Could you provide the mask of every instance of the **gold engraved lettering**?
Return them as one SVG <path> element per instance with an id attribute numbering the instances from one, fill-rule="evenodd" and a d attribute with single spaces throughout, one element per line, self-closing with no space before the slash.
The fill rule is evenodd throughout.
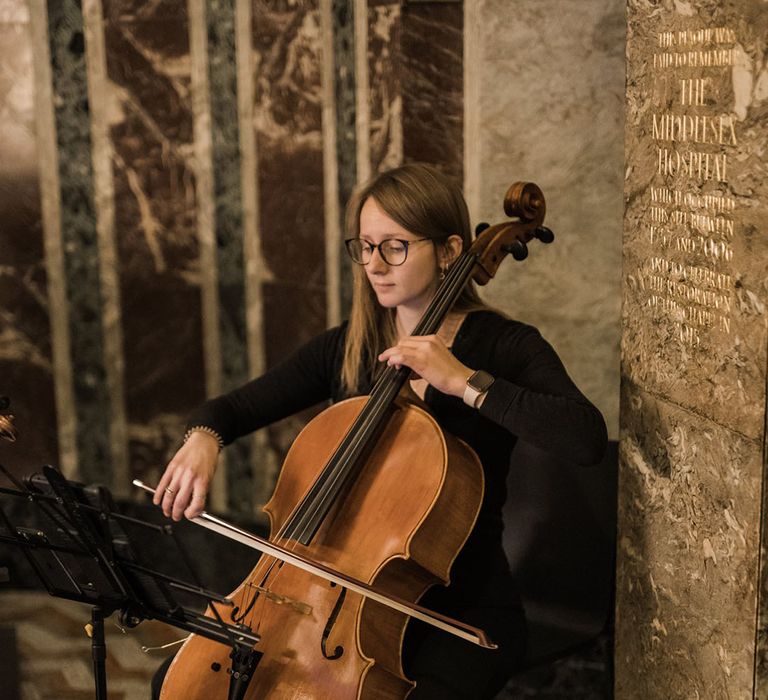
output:
<path id="1" fill-rule="evenodd" d="M 675 240 L 675 249 L 684 253 L 689 254 L 695 254 L 697 249 L 696 240 L 692 238 L 688 237 L 682 237 Z"/>
<path id="2" fill-rule="evenodd" d="M 666 248 L 668 241 L 667 235 L 664 232 L 660 227 L 656 226 L 648 225 L 649 237 L 651 244 L 660 246 L 662 248 Z"/>
<path id="3" fill-rule="evenodd" d="M 709 194 L 685 193 L 683 199 L 683 203 L 690 208 L 695 209 L 704 209 L 709 210 L 713 213 L 733 212 L 737 203 L 733 197 L 717 193 Z M 733 230 L 733 224 L 731 221 L 731 234 Z"/>
<path id="4" fill-rule="evenodd" d="M 710 238 L 704 238 L 702 246 L 703 252 L 705 256 L 717 261 L 731 262 L 733 257 L 733 251 L 729 243 L 722 241 L 717 241 Z"/>
<path id="5" fill-rule="evenodd" d="M 715 324 L 715 315 L 707 310 L 690 306 L 692 307 L 684 307 L 684 320 L 694 325 L 703 328 L 712 328 Z"/>
<path id="6" fill-rule="evenodd" d="M 715 43 L 736 43 L 736 35 L 735 30 L 729 28 L 723 27 L 714 28 L 715 36 Z"/>
<path id="7" fill-rule="evenodd" d="M 689 217 L 690 226 L 704 233 L 719 234 L 732 240 L 734 233 L 734 224 L 733 220 L 722 217 L 714 217 L 703 214 L 691 213 Z"/>
<path id="8" fill-rule="evenodd" d="M 709 189 L 727 181 L 729 147 L 739 146 L 735 116 L 727 112 L 712 76 L 735 63 L 736 32 L 728 27 L 720 26 L 657 32 L 657 50 L 652 55 L 651 76 L 674 70 L 663 86 L 663 102 L 670 99 L 669 87 L 675 85 L 677 105 L 699 114 L 650 110 L 650 124 L 646 122 L 646 137 L 656 144 L 656 182 L 649 186 L 645 215 L 652 253 L 639 270 L 640 287 L 646 294 L 645 304 L 660 319 L 669 320 L 680 343 L 699 348 L 712 332 L 730 333 L 734 279 L 725 271 L 733 260 L 735 197 L 720 191 L 699 192 L 686 190 Z M 676 259 L 666 259 L 667 252 Z"/>
<path id="9" fill-rule="evenodd" d="M 668 214 L 666 210 L 661 207 L 651 206 L 650 211 L 650 219 L 655 223 L 663 223 L 667 222 L 668 218 Z"/>
<path id="10" fill-rule="evenodd" d="M 732 48 L 725 49 L 696 50 L 677 52 L 668 52 L 654 53 L 652 59 L 652 66 L 659 69 L 693 67 L 729 67 L 734 65 L 735 54 Z"/>
<path id="11" fill-rule="evenodd" d="M 720 293 L 709 290 L 705 290 L 695 286 L 673 280 L 667 280 L 666 287 L 667 294 L 683 301 L 716 310 L 730 312 L 731 308 L 731 302 L 730 295 Z"/>
<path id="12" fill-rule="evenodd" d="M 673 190 L 669 188 L 661 188 L 650 186 L 650 194 L 651 202 L 656 203 L 663 203 L 667 204 L 673 202 Z"/>
<path id="13" fill-rule="evenodd" d="M 703 115 L 678 115 L 670 113 L 658 114 L 653 113 L 652 118 L 652 139 L 659 141 L 690 142 L 705 144 L 728 145 L 737 145 L 737 141 L 733 115 L 721 115 L 714 117 Z"/>
<path id="14" fill-rule="evenodd" d="M 669 31 L 660 32 L 658 36 L 658 42 L 660 47 L 665 48 L 673 46 L 675 43 L 675 37 L 673 32 Z"/>
<path id="15" fill-rule="evenodd" d="M 699 45 L 733 43 L 736 41 L 736 35 L 734 30 L 726 27 L 717 27 L 711 28 L 686 29 L 677 31 L 676 42 L 679 45 Z"/>
<path id="16" fill-rule="evenodd" d="M 686 298 L 680 297 L 680 301 L 663 295 L 663 290 L 651 287 L 653 291 L 658 292 L 650 295 L 646 304 L 649 308 L 654 308 L 660 313 L 675 321 L 688 323 L 699 328 L 713 328 L 717 327 L 729 333 L 730 323 L 727 316 L 712 311 L 699 305 L 694 301 L 686 304 Z M 730 312 L 730 302 L 727 306 L 718 307 L 726 312 Z"/>
<path id="17" fill-rule="evenodd" d="M 697 330 L 693 328 L 684 325 L 680 325 L 678 332 L 678 336 L 681 341 L 682 342 L 688 345 L 696 347 L 701 344 L 701 339 Z"/>
<path id="18" fill-rule="evenodd" d="M 687 65 L 690 67 L 714 67 L 731 66 L 734 62 L 733 49 L 715 49 L 706 51 L 697 50 L 687 52 L 687 54 L 676 54 L 679 56 L 687 56 L 686 61 L 680 65 Z"/>
<path id="19" fill-rule="evenodd" d="M 710 238 L 702 236 L 683 236 L 674 238 L 674 250 L 691 255 L 696 254 L 700 254 L 717 261 L 730 262 L 733 256 L 733 252 L 729 243 L 714 240 Z"/>
<path id="20" fill-rule="evenodd" d="M 730 292 L 733 286 L 733 278 L 728 274 L 715 271 L 711 269 L 698 266 L 687 265 L 656 256 L 652 256 L 646 263 L 652 273 L 673 277 L 680 281 L 684 281 L 699 287 L 709 287 Z"/>
<path id="21" fill-rule="evenodd" d="M 660 312 L 673 318 L 677 316 L 681 316 L 680 309 L 680 305 L 675 301 L 662 296 L 655 295 L 651 295 L 648 300 L 647 305 L 660 311 Z"/>
<path id="22" fill-rule="evenodd" d="M 677 177 L 685 177 L 702 181 L 712 181 L 726 182 L 727 162 L 727 154 L 713 154 L 694 151 L 681 152 L 675 149 L 658 148 L 657 173 L 662 176 Z"/>
<path id="23" fill-rule="evenodd" d="M 711 78 L 685 78 L 680 80 L 681 86 L 681 105 L 701 106 L 705 106 L 705 94 L 708 90 L 711 82 Z"/>

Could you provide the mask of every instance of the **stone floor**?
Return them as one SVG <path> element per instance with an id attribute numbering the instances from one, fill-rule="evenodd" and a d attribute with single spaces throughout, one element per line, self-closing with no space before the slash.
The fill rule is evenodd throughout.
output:
<path id="1" fill-rule="evenodd" d="M 14 626 L 20 669 L 20 699 L 25 700 L 92 700 L 95 694 L 92 674 L 90 641 L 83 628 L 90 620 L 90 608 L 82 604 L 52 597 L 45 592 L 0 592 L 0 626 Z M 105 634 L 108 652 L 107 675 L 110 700 L 147 700 L 150 677 L 167 652 L 162 651 L 143 653 L 141 646 L 157 646 L 178 639 L 183 634 L 163 624 L 148 621 L 123 633 L 111 617 L 105 621 Z"/>
<path id="2" fill-rule="evenodd" d="M 612 641 L 607 631 L 591 643 L 563 658 L 537 667 L 520 674 L 512 680 L 496 700 L 506 700 L 532 698 L 539 700 L 613 700 L 612 651 Z"/>
<path id="3" fill-rule="evenodd" d="M 20 700 L 91 700 L 94 696 L 90 643 L 83 626 L 90 621 L 90 609 L 82 604 L 51 597 L 46 593 L 26 591 L 5 591 L 0 594 L 0 627 L 14 626 L 16 635 L 21 677 Z M 605 636 L 575 655 L 529 671 L 514 679 L 497 700 L 510 700 L 514 698 L 540 698 L 548 700 L 606 700 L 612 697 L 610 688 L 608 640 Z M 141 646 L 157 646 L 179 639 L 184 634 L 164 624 L 148 621 L 131 630 L 122 631 L 111 617 L 105 623 L 108 653 L 107 674 L 110 700 L 148 700 L 151 675 L 168 652 L 164 650 L 143 652 Z"/>

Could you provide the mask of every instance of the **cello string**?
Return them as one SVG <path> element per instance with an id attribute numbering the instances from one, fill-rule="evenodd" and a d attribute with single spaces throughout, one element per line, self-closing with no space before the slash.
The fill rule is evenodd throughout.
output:
<path id="1" fill-rule="evenodd" d="M 321 520 L 326 514 L 339 490 L 350 475 L 361 453 L 361 449 L 367 444 L 379 426 L 382 413 L 381 407 L 391 402 L 399 381 L 391 382 L 396 372 L 390 370 L 386 376 L 387 384 L 380 385 L 381 390 L 374 395 L 357 425 L 353 435 L 342 447 L 338 454 L 338 459 L 333 462 L 312 497 L 305 502 L 297 520 L 293 522 L 295 535 L 305 541 L 310 538 Z"/>
<path id="2" fill-rule="evenodd" d="M 381 418 L 407 377 L 396 376 L 403 374 L 402 369 L 384 374 L 375 387 L 370 399 L 371 407 L 369 415 L 362 431 L 357 431 L 338 463 L 330 465 L 329 476 L 324 482 L 318 496 L 310 506 L 314 506 L 313 511 L 317 512 L 320 506 L 326 507 L 326 514 L 329 507 L 324 505 L 328 499 L 336 496 L 360 452 L 361 448 L 371 436 L 372 430 Z M 443 318 L 455 300 L 456 296 L 468 279 L 468 275 L 475 263 L 475 255 L 465 253 L 452 268 L 434 298 L 436 302 L 431 305 L 413 333 L 422 335 L 437 330 L 436 326 Z M 309 520 L 305 515 L 296 525 L 302 535 L 308 534 L 308 529 L 316 525 L 310 514 Z M 367 404 L 364 410 L 369 409 Z"/>
<path id="3" fill-rule="evenodd" d="M 298 543 L 295 536 L 298 531 L 296 523 L 301 523 L 302 507 L 306 507 L 307 501 L 312 502 L 309 498 L 313 489 L 327 476 L 328 467 L 325 468 L 308 488 L 303 498 L 294 506 L 293 510 L 273 538 L 273 542 L 288 539 L 282 544 L 289 549 L 294 549 Z M 271 562 L 262 563 L 263 557 L 248 577 L 247 582 L 252 585 L 268 588 L 267 581 L 278 560 L 271 558 Z M 258 595 L 258 589 L 254 588 L 256 592 L 248 606 L 247 611 L 252 609 Z M 262 580 L 257 584 L 253 583 L 258 577 Z M 333 465 L 333 455 L 328 464 Z M 338 448 L 334 456 L 338 457 L 339 450 Z M 357 426 L 353 424 L 351 431 Z M 274 585 L 274 580 L 268 585 Z M 356 422 L 360 420 L 360 415 Z"/>

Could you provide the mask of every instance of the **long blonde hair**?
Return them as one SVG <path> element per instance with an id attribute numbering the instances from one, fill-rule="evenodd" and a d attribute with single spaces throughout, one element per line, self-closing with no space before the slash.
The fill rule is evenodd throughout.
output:
<path id="1" fill-rule="evenodd" d="M 442 245 L 449 236 L 455 234 L 461 237 L 464 251 L 471 245 L 472 237 L 468 209 L 460 189 L 446 176 L 431 166 L 420 164 L 407 164 L 380 174 L 356 190 L 347 205 L 346 216 L 347 238 L 359 237 L 361 211 L 365 202 L 372 197 L 383 211 L 400 226 L 419 236 L 434 239 L 436 245 Z M 353 296 L 341 376 L 345 392 L 350 395 L 360 390 L 361 378 L 367 375 L 373 377 L 377 374 L 379 354 L 396 341 L 395 311 L 379 305 L 362 266 L 353 264 Z M 485 307 L 471 281 L 464 288 L 454 307 L 458 311 L 468 311 Z"/>

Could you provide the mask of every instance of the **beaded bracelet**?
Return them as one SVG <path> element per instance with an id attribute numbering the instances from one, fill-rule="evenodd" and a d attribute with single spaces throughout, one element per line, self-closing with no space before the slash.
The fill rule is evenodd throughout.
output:
<path id="1" fill-rule="evenodd" d="M 196 432 L 202 432 L 214 438 L 217 442 L 219 451 L 223 450 L 224 444 L 223 438 L 213 429 L 207 426 L 193 426 L 186 431 L 183 439 L 183 443 L 186 443 L 192 434 Z"/>

